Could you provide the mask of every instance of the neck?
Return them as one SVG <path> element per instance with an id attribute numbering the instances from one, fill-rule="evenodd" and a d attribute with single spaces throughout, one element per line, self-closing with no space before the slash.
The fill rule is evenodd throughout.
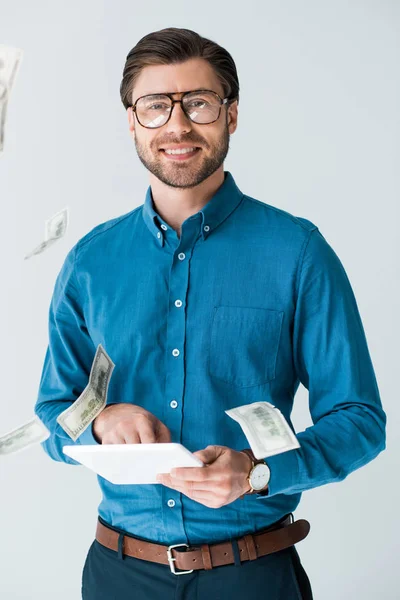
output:
<path id="1" fill-rule="evenodd" d="M 150 185 L 155 209 L 162 219 L 172 227 L 178 234 L 180 238 L 181 225 L 186 219 L 195 214 L 205 206 L 224 182 L 224 171 L 222 165 L 219 169 L 197 186 L 192 188 L 177 188 L 168 186 L 151 174 L 150 177 Z"/>

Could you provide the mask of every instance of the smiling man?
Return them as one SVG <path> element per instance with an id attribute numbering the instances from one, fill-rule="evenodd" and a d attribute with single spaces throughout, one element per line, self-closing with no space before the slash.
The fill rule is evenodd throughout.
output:
<path id="1" fill-rule="evenodd" d="M 83 600 L 118 599 L 248 599 L 289 600 L 312 599 L 311 585 L 294 546 L 308 535 L 309 522 L 292 518 L 303 492 L 328 483 L 337 482 L 376 457 L 385 447 L 386 421 L 355 297 L 341 262 L 315 224 L 244 194 L 223 166 L 238 119 L 239 85 L 235 64 L 230 54 L 219 45 L 187 29 L 170 28 L 145 35 L 127 56 L 120 92 L 137 152 L 151 179 L 142 204 L 127 214 L 97 226 L 72 248 L 57 279 L 50 309 L 49 342 L 35 411 L 52 433 L 43 446 L 53 459 L 76 465 L 61 449 L 72 442 L 56 421 L 58 415 L 75 401 L 86 386 L 97 344 L 102 343 L 116 365 L 109 387 L 108 405 L 75 443 L 94 444 L 180 442 L 205 463 L 204 467 L 179 468 L 160 476 L 158 485 L 120 486 L 99 478 L 102 493 L 96 535 L 85 562 L 82 587 Z M 228 409 L 264 399 L 278 407 L 289 423 L 294 398 L 300 382 L 307 388 L 313 425 L 297 435 L 301 447 L 263 460 L 256 460 L 239 425 L 224 413 Z"/>

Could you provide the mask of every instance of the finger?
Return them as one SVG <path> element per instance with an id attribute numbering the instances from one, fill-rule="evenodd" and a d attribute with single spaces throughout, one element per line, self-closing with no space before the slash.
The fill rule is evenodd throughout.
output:
<path id="1" fill-rule="evenodd" d="M 138 444 L 140 443 L 140 439 L 138 434 L 136 430 L 132 430 L 130 429 L 125 431 L 123 436 L 124 440 L 124 443 L 129 444 Z"/>
<path id="2" fill-rule="evenodd" d="M 177 490 L 182 492 L 191 497 L 193 494 L 197 494 L 198 492 L 202 492 L 214 495 L 215 497 L 215 486 L 205 485 L 200 484 L 195 482 L 188 482 L 184 483 L 178 482 L 172 479 L 170 484 Z"/>
<path id="3" fill-rule="evenodd" d="M 160 421 L 158 421 L 158 428 L 156 434 L 158 444 L 159 443 L 170 443 L 171 441 L 171 435 L 170 431 L 165 424 Z"/>
<path id="4" fill-rule="evenodd" d="M 225 451 L 226 447 L 222 446 L 214 445 L 208 445 L 205 449 L 194 452 L 194 455 L 198 458 L 204 463 L 208 463 L 211 464 L 215 462 Z"/>
<path id="5" fill-rule="evenodd" d="M 158 474 L 157 475 L 157 481 L 162 484 L 168 487 L 175 487 L 175 485 L 181 485 L 183 484 L 178 482 L 174 482 L 168 473 L 160 473 Z"/>
<path id="6" fill-rule="evenodd" d="M 151 423 L 147 418 L 145 418 L 137 421 L 137 433 L 139 437 L 141 443 L 156 443 L 156 436 L 153 425 Z"/>
<path id="7" fill-rule="evenodd" d="M 157 474 L 157 475 L 156 479 L 158 484 L 164 485 L 166 487 L 173 489 L 175 489 L 168 474 L 164 473 L 162 474 Z"/>
<path id="8" fill-rule="evenodd" d="M 214 504 L 216 500 L 214 495 L 208 492 L 196 491 L 191 496 L 187 496 L 189 497 L 193 500 L 200 503 L 201 504 L 210 508 L 214 508 Z"/>
<path id="9" fill-rule="evenodd" d="M 211 508 L 216 501 L 215 493 L 209 490 L 188 489 L 186 486 L 178 484 L 173 482 L 169 485 L 162 483 L 167 487 L 184 494 L 188 497 L 193 500 L 201 503 Z"/>
<path id="10" fill-rule="evenodd" d="M 131 421 L 123 421 L 116 426 L 116 430 L 118 434 L 124 441 L 124 443 L 132 443 L 136 444 L 140 443 L 140 438 L 138 433 L 136 424 Z"/>
<path id="11" fill-rule="evenodd" d="M 170 472 L 171 476 L 178 480 L 187 481 L 198 481 L 196 482 L 214 481 L 218 480 L 220 477 L 219 469 L 214 468 L 211 466 L 205 466 L 203 467 L 178 467 L 172 468 Z"/>
<path id="12" fill-rule="evenodd" d="M 103 434 L 102 443 L 103 444 L 123 444 L 124 442 L 124 438 L 117 431 L 113 430 L 110 431 Z"/>
<path id="13" fill-rule="evenodd" d="M 186 482 L 175 480 L 177 479 L 173 478 L 168 474 L 162 474 L 160 482 L 167 487 L 180 491 L 188 495 L 199 491 L 206 492 L 211 493 L 209 492 L 215 493 L 215 485 L 208 484 L 204 483 L 204 484 L 191 481 Z"/>

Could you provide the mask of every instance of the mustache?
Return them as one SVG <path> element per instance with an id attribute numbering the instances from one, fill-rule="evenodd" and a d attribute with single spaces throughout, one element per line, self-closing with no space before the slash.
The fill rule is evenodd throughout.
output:
<path id="1" fill-rule="evenodd" d="M 166 146 L 171 145 L 190 144 L 197 147 L 202 147 L 203 143 L 192 140 L 169 140 L 162 143 L 158 144 L 158 148 L 162 148 Z"/>

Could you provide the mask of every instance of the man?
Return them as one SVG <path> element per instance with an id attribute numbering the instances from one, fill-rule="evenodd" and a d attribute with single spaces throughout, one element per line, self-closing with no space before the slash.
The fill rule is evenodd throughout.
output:
<path id="1" fill-rule="evenodd" d="M 49 342 L 35 411 L 53 433 L 43 446 L 53 459 L 76 464 L 61 451 L 71 441 L 55 420 L 78 397 L 87 383 L 96 348 L 100 342 L 116 364 L 109 388 L 108 405 L 76 442 L 80 444 L 180 442 L 205 463 L 206 467 L 181 468 L 160 476 L 159 485 L 116 486 L 99 477 L 102 494 L 96 536 L 83 567 L 83 599 L 252 598 L 285 599 L 312 598 L 311 586 L 294 545 L 308 534 L 308 521 L 291 521 L 303 491 L 340 480 L 378 455 L 385 447 L 386 421 L 356 301 L 340 260 L 314 223 L 245 195 L 222 165 L 238 120 L 239 85 L 234 61 L 226 50 L 190 30 L 171 28 L 146 35 L 127 56 L 120 92 L 138 155 L 151 176 L 144 203 L 129 213 L 93 228 L 69 253 L 55 285 L 49 316 Z M 256 463 L 240 426 L 224 413 L 229 408 L 264 400 L 279 408 L 289 423 L 294 397 L 300 382 L 307 388 L 313 425 L 297 435 L 301 447 Z M 259 96 L 254 106 L 255 121 L 260 124 L 264 107 Z"/>

